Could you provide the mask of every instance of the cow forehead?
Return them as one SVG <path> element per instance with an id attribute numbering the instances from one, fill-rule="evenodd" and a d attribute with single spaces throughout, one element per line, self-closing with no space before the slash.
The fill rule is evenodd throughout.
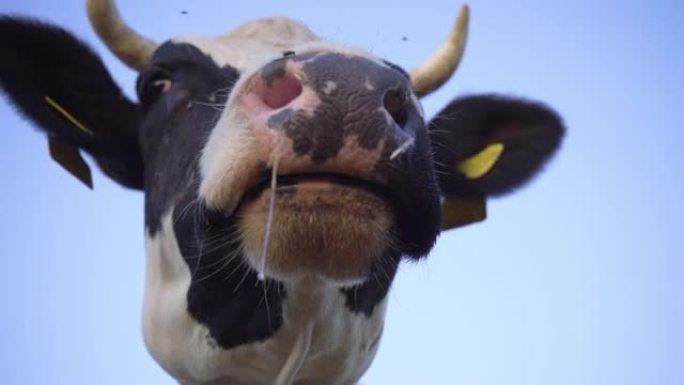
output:
<path id="1" fill-rule="evenodd" d="M 247 22 L 225 34 L 222 38 L 229 39 L 245 39 L 258 40 L 271 45 L 285 48 L 293 43 L 298 44 L 307 41 L 317 40 L 319 39 L 307 26 L 300 22 L 286 17 L 276 17 L 259 19 Z"/>
<path id="2" fill-rule="evenodd" d="M 300 53 L 315 51 L 332 51 L 345 54 L 364 57 L 379 62 L 376 58 L 362 50 L 325 41 L 312 32 L 307 26 L 300 22 L 286 17 L 271 17 L 247 22 L 223 35 L 214 37 L 200 36 L 182 36 L 171 39 L 175 43 L 187 43 L 193 45 L 210 56 L 220 66 L 230 65 L 242 73 L 253 72 L 258 65 L 262 65 L 278 58 L 288 51 L 294 51 Z"/>
<path id="3" fill-rule="evenodd" d="M 230 65 L 241 72 L 251 69 L 255 63 L 263 63 L 276 58 L 284 52 L 306 43 L 321 40 L 311 30 L 302 23 L 286 17 L 271 17 L 247 22 L 223 35 L 214 37 L 198 36 L 184 36 L 173 38 L 172 42 L 192 44 L 210 56 L 220 66 Z"/>

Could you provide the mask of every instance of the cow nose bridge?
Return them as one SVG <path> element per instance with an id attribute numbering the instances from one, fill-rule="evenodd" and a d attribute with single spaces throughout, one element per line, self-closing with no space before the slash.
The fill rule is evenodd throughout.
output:
<path id="1" fill-rule="evenodd" d="M 381 144 L 395 145 L 411 137 L 413 131 L 406 126 L 418 118 L 419 110 L 411 96 L 411 84 L 405 75 L 383 63 L 363 57 L 337 53 L 307 53 L 300 55 L 283 57 L 264 66 L 248 80 L 243 99 L 243 109 L 250 120 L 268 128 L 293 140 L 293 149 L 297 156 L 308 154 L 316 161 L 324 161 L 337 155 L 347 141 L 353 138 L 365 151 L 383 151 Z"/>

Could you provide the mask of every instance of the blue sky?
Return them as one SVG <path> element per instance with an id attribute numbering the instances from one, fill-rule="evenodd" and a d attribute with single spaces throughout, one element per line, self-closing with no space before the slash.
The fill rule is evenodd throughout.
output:
<path id="1" fill-rule="evenodd" d="M 684 383 L 684 263 L 681 248 L 684 225 L 684 169 L 678 153 L 684 144 L 681 104 L 684 99 L 684 4 L 676 1 L 556 1 L 470 1 L 472 16 L 468 47 L 458 74 L 441 90 L 423 101 L 430 115 L 458 94 L 494 91 L 544 100 L 564 116 L 569 132 L 562 150 L 539 179 L 514 195 L 491 202 L 486 223 L 443 234 L 427 262 L 404 265 L 394 284 L 384 337 L 376 361 L 363 380 L 363 384 L 513 384 L 672 385 Z M 96 173 L 94 192 L 88 191 L 49 160 L 45 138 L 16 116 L 4 101 L 0 103 L 0 122 L 4 135 L 0 148 L 0 262 L 0 371 L 3 384 L 174 384 L 147 354 L 142 341 L 140 320 L 144 274 L 142 195 L 122 189 Z M 281 13 L 301 19 L 322 36 L 369 50 L 408 68 L 420 63 L 442 42 L 461 4 L 457 1 L 288 1 L 256 2 L 155 0 L 119 2 L 126 20 L 157 41 L 181 34 L 218 34 L 248 19 Z M 87 25 L 83 1 L 3 0 L 0 12 L 30 14 L 68 27 L 98 49 L 122 86 L 131 94 L 135 74 L 107 54 Z"/>

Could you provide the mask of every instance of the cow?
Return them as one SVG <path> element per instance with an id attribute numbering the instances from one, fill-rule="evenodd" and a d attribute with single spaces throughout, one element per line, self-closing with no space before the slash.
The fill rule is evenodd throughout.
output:
<path id="1" fill-rule="evenodd" d="M 143 314 L 144 341 L 151 355 L 179 384 L 355 384 L 372 363 L 382 334 L 389 290 L 401 260 L 421 260 L 428 255 L 440 232 L 485 219 L 487 198 L 509 194 L 533 178 L 559 148 L 565 130 L 560 116 L 547 105 L 529 100 L 492 94 L 457 97 L 433 118 L 427 120 L 418 99 L 438 89 L 455 72 L 465 48 L 469 10 L 464 5 L 450 35 L 436 54 L 410 73 L 394 63 L 355 48 L 321 39 L 300 22 L 282 16 L 250 21 L 218 37 L 185 36 L 158 43 L 139 34 L 122 20 L 112 0 L 87 0 L 89 18 L 98 35 L 118 58 L 138 72 L 136 103 L 123 94 L 95 52 L 68 31 L 56 26 L 24 17 L 0 17 L 0 85 L 10 104 L 47 134 L 52 158 L 81 181 L 92 187 L 91 171 L 80 152 L 88 153 L 104 174 L 124 187 L 144 192 L 147 271 Z"/>

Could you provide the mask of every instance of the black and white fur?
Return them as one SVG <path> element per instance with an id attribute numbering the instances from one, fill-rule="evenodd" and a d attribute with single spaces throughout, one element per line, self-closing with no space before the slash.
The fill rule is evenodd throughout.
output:
<path id="1" fill-rule="evenodd" d="M 354 384 L 371 364 L 382 333 L 388 291 L 401 258 L 421 258 L 427 254 L 438 234 L 440 194 L 452 197 L 484 196 L 507 191 L 527 181 L 559 145 L 563 129 L 557 114 L 539 104 L 507 98 L 483 96 L 456 99 L 428 125 L 437 145 L 415 150 L 427 182 L 417 183 L 418 175 L 405 175 L 408 188 L 428 192 L 424 209 L 407 210 L 396 229 L 398 247 L 389 247 L 381 262 L 362 280 L 340 283 L 312 275 L 288 281 L 268 276 L 262 281 L 238 237 L 233 237 L 237 219 L 212 209 L 218 199 L 236 207 L 248 182 L 241 182 L 241 166 L 250 153 L 247 124 L 236 112 L 236 95 L 250 76 L 287 53 L 331 52 L 362 58 L 395 71 L 395 67 L 362 51 L 323 41 L 300 23 L 282 18 L 256 20 L 218 38 L 180 37 L 161 45 L 138 81 L 139 103 L 127 100 L 96 55 L 81 42 L 60 28 L 24 19 L 2 18 L 0 24 L 0 86 L 17 109 L 52 137 L 88 152 L 107 175 L 127 188 L 144 190 L 147 272 L 144 312 L 144 338 L 149 350 L 160 365 L 182 384 Z M 493 140 L 510 143 L 506 157 L 485 177 L 475 182 L 462 178 L 448 165 L 473 155 Z M 95 133 L 92 137 L 82 132 L 43 102 L 46 95 L 56 100 Z M 432 151 L 436 152 L 437 168 L 432 164 Z M 443 145 L 454 142 L 456 147 L 444 150 Z M 417 135 L 429 138 L 424 128 Z M 171 88 L 159 88 L 168 80 Z M 27 49 L 28 42 L 39 48 Z"/>

